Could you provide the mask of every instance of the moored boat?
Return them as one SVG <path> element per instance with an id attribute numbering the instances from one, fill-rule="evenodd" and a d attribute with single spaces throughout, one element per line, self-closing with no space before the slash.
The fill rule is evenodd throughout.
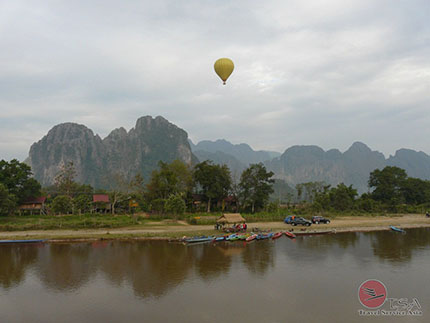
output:
<path id="1" fill-rule="evenodd" d="M 275 232 L 277 233 L 273 234 L 272 239 L 274 240 L 280 238 L 283 234 L 283 232 Z"/>
<path id="2" fill-rule="evenodd" d="M 270 234 L 260 234 L 257 236 L 257 240 L 259 240 L 270 239 L 273 235 L 273 233 L 268 233 Z"/>
<path id="3" fill-rule="evenodd" d="M 38 239 L 39 240 L 0 240 L 0 244 L 5 244 L 22 243 L 41 243 L 45 241 L 46 240 L 42 240 Z"/>
<path id="4" fill-rule="evenodd" d="M 247 243 L 248 242 L 252 241 L 256 239 L 258 235 L 257 234 L 253 234 L 247 238 L 246 239 Z"/>
<path id="5" fill-rule="evenodd" d="M 193 243 L 206 242 L 210 242 L 214 240 L 214 237 L 212 236 L 206 237 L 208 236 L 203 236 L 199 237 L 186 238 L 183 240 L 187 243 Z"/>
<path id="6" fill-rule="evenodd" d="M 405 230 L 394 226 L 390 226 L 391 230 L 396 232 L 405 233 L 407 232 Z"/>
<path id="7" fill-rule="evenodd" d="M 291 232 L 287 231 L 284 232 L 284 233 L 287 237 L 292 239 L 296 238 L 296 235 Z"/>
<path id="8" fill-rule="evenodd" d="M 239 240 L 245 240 L 251 235 L 249 234 L 245 234 L 241 235 L 238 235 Z"/>
<path id="9" fill-rule="evenodd" d="M 228 241 L 234 241 L 239 240 L 239 238 L 237 234 L 232 234 L 226 237 L 227 242 Z"/>

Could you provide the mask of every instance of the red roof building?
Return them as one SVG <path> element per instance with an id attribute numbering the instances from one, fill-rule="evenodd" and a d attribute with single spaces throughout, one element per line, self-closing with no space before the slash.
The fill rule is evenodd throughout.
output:
<path id="1" fill-rule="evenodd" d="M 106 203 L 110 203 L 109 196 L 106 194 L 94 194 L 93 197 L 93 203 L 99 202 Z"/>
<path id="2" fill-rule="evenodd" d="M 108 195 L 106 194 L 94 194 L 93 197 L 93 208 L 92 212 L 99 213 L 108 213 L 111 208 L 110 200 Z"/>

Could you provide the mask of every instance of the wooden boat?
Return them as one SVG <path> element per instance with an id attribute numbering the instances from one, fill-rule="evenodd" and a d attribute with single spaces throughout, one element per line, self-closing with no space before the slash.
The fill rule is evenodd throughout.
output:
<path id="1" fill-rule="evenodd" d="M 283 232 L 276 232 L 278 233 L 273 234 L 272 239 L 274 240 L 280 238 L 283 234 Z"/>
<path id="2" fill-rule="evenodd" d="M 206 237 L 208 236 L 203 236 L 199 237 L 187 238 L 184 240 L 186 243 L 194 243 L 205 242 L 209 242 L 214 240 L 214 237 L 212 236 Z"/>
<path id="3" fill-rule="evenodd" d="M 227 237 L 226 238 L 227 241 L 234 241 L 239 240 L 239 238 L 237 234 L 232 234 Z"/>
<path id="4" fill-rule="evenodd" d="M 46 240 L 0 240 L 0 244 L 5 244 L 22 243 L 41 243 L 45 241 Z"/>
<path id="5" fill-rule="evenodd" d="M 220 237 L 215 237 L 214 241 L 218 242 L 221 241 L 225 241 L 226 240 L 226 236 L 218 236 Z"/>
<path id="6" fill-rule="evenodd" d="M 390 226 L 391 230 L 393 231 L 402 233 L 406 233 L 406 231 L 404 229 L 398 228 L 394 226 Z"/>
<path id="7" fill-rule="evenodd" d="M 247 238 L 246 239 L 247 243 L 248 242 L 252 241 L 256 239 L 258 235 L 257 234 L 253 234 Z"/>
<path id="8" fill-rule="evenodd" d="M 270 234 L 260 234 L 257 236 L 257 240 L 259 240 L 270 239 L 273 235 L 273 233 L 268 233 Z"/>
<path id="9" fill-rule="evenodd" d="M 288 231 L 285 231 L 284 233 L 287 237 L 292 239 L 296 238 L 296 235 Z"/>
<path id="10" fill-rule="evenodd" d="M 238 235 L 239 240 L 245 240 L 251 235 L 249 234 L 245 234 L 241 235 Z"/>

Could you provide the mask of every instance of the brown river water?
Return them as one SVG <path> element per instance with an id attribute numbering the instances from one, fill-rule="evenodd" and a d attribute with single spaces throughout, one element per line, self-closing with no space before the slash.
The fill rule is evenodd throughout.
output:
<path id="1" fill-rule="evenodd" d="M 348 233 L 302 237 L 292 240 L 285 237 L 272 241 L 238 242 L 191 245 L 158 241 L 105 241 L 86 243 L 19 245 L 0 245 L 0 322 L 226 322 L 426 322 L 430 322 L 430 229 L 411 229 L 404 234 L 387 231 L 362 233 Z M 361 283 L 369 279 L 379 279 L 386 287 L 386 302 L 378 309 L 368 309 L 359 302 L 358 291 Z M 372 313 L 371 317 L 359 316 L 363 313 Z"/>

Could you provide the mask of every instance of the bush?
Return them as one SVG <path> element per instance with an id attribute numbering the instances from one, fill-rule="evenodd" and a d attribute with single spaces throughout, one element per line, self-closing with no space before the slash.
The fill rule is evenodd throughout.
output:
<path id="1" fill-rule="evenodd" d="M 164 207 L 164 209 L 167 213 L 176 215 L 185 213 L 186 206 L 185 202 L 180 195 L 170 195 L 170 196 L 166 201 Z"/>
<path id="2" fill-rule="evenodd" d="M 91 197 L 88 195 L 80 195 L 73 199 L 74 210 L 75 209 L 79 214 L 83 213 L 86 213 L 91 211 Z"/>
<path id="3" fill-rule="evenodd" d="M 152 199 L 150 206 L 150 210 L 153 212 L 160 213 L 164 213 L 165 209 L 165 205 L 166 201 L 165 199 L 154 199 L 153 201 Z"/>
<path id="4" fill-rule="evenodd" d="M 16 205 L 15 199 L 13 195 L 10 195 L 7 189 L 4 185 L 0 183 L 0 215 L 8 215 L 12 213 Z"/>
<path id="5" fill-rule="evenodd" d="M 268 203 L 266 207 L 266 211 L 270 213 L 278 212 L 279 210 L 279 202 L 277 201 L 272 202 Z"/>
<path id="6" fill-rule="evenodd" d="M 63 195 L 59 195 L 53 200 L 52 205 L 52 210 L 53 210 L 55 214 L 67 214 L 71 212 L 72 210 L 72 200 L 69 196 Z"/>

